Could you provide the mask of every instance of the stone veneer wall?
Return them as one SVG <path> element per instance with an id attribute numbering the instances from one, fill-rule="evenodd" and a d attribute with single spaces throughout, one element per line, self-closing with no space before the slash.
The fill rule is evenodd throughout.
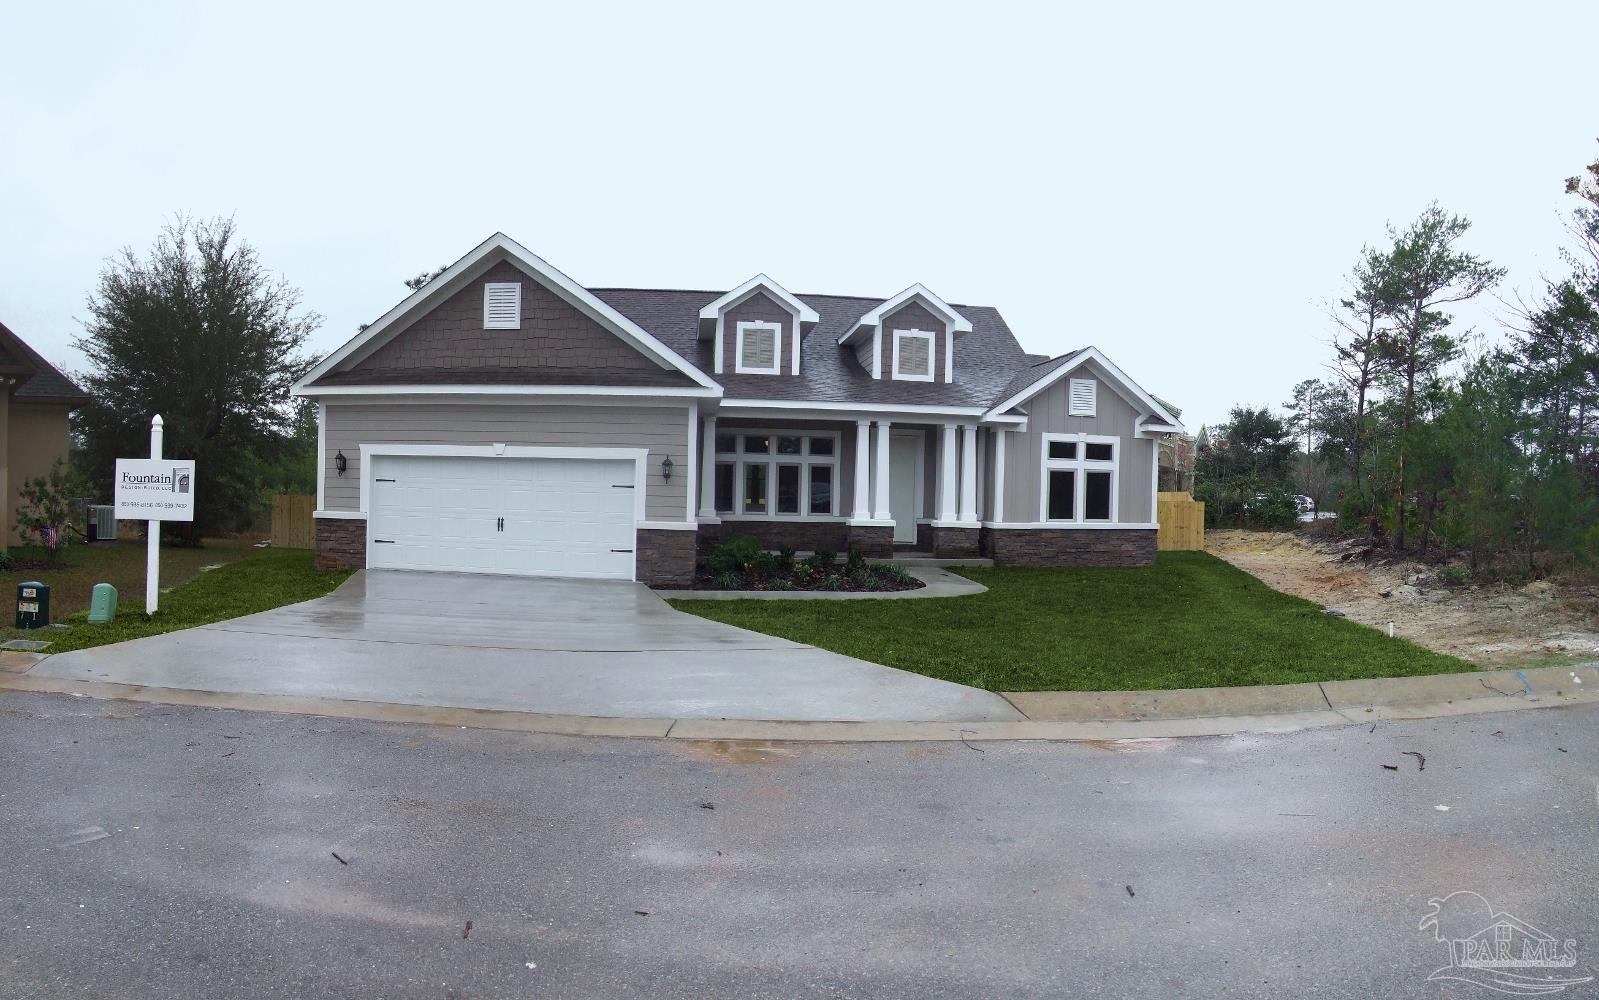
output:
<path id="1" fill-rule="evenodd" d="M 978 556 L 980 544 L 979 528 L 958 528 L 933 526 L 931 530 L 932 540 L 932 551 L 938 558 L 969 558 Z"/>
<path id="2" fill-rule="evenodd" d="M 636 532 L 636 574 L 639 581 L 653 587 L 684 588 L 693 585 L 696 557 L 696 531 L 682 530 L 641 529 Z"/>
<path id="3" fill-rule="evenodd" d="M 869 558 L 891 558 L 894 548 L 892 526 L 849 526 L 848 531 L 848 541 L 847 550 L 859 552 L 863 556 Z"/>
<path id="4" fill-rule="evenodd" d="M 999 529 L 983 528 L 981 550 L 999 565 L 1040 566 L 1130 566 L 1151 565 L 1155 561 L 1158 529 Z"/>
<path id="5" fill-rule="evenodd" d="M 367 523 L 365 519 L 340 518 L 315 518 L 315 568 L 319 570 L 348 569 L 361 569 L 365 567 Z"/>
<path id="6" fill-rule="evenodd" d="M 814 551 L 824 549 L 843 554 L 848 548 L 850 528 L 842 521 L 819 522 L 793 521 L 729 521 L 714 524 L 701 524 L 696 534 L 698 538 L 698 556 L 703 562 L 716 544 L 728 538 L 743 535 L 754 537 L 764 549 L 775 550 L 786 547 L 801 551 Z"/>

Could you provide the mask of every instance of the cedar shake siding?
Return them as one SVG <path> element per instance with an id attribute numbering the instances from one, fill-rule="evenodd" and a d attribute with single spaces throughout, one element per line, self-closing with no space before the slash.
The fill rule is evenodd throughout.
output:
<path id="1" fill-rule="evenodd" d="M 730 373 L 736 372 L 738 353 L 738 322 L 776 323 L 780 328 L 780 334 L 777 340 L 777 360 L 780 374 L 793 375 L 793 341 L 795 325 L 793 316 L 773 298 L 761 290 L 723 313 L 723 372 Z"/>
<path id="2" fill-rule="evenodd" d="M 1119 438 L 1117 470 L 1117 522 L 1146 524 L 1155 521 L 1151 479 L 1155 440 L 1135 438 L 1134 430 L 1142 413 L 1126 402 L 1091 366 L 1082 366 L 1024 404 L 1028 417 L 1027 431 L 1007 433 L 1005 461 L 1005 522 L 1030 523 L 1046 520 L 1039 506 L 1044 433 L 1083 433 Z M 1093 377 L 1098 384 L 1095 417 L 1068 417 L 1067 395 L 1070 378 Z"/>
<path id="3" fill-rule="evenodd" d="M 883 320 L 881 326 L 882 376 L 883 380 L 894 380 L 894 330 L 915 330 L 933 333 L 933 383 L 945 383 L 946 324 L 918 302 L 913 301 L 905 304 Z M 868 345 L 866 361 L 870 362 L 870 349 Z M 955 374 L 956 380 L 960 378 L 958 370 Z"/>
<path id="4" fill-rule="evenodd" d="M 687 486 L 689 479 L 689 409 L 684 406 L 645 406 L 531 405 L 480 403 L 396 403 L 360 404 L 331 401 L 326 404 L 324 510 L 359 511 L 362 475 L 360 449 L 361 444 L 513 445 L 594 448 L 648 448 L 645 466 L 647 520 L 683 522 L 687 516 Z M 675 468 L 669 483 L 663 479 L 661 464 L 669 456 Z M 347 461 L 346 473 L 339 477 L 333 463 L 341 450 Z"/>
<path id="5" fill-rule="evenodd" d="M 512 264 L 502 261 L 431 309 L 371 353 L 321 383 L 468 381 L 480 373 L 493 373 L 480 381 L 505 382 L 509 373 L 528 373 L 534 383 L 637 384 L 671 374 Z M 521 329 L 484 329 L 484 285 L 498 282 L 516 282 L 521 286 Z M 670 384 L 687 383 L 688 379 L 673 377 Z"/>

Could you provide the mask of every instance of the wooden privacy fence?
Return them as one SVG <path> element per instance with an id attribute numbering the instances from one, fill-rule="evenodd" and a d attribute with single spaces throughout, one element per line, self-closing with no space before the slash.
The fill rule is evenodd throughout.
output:
<path id="1" fill-rule="evenodd" d="M 1158 492 L 1157 497 L 1157 517 L 1159 526 L 1157 546 L 1159 550 L 1203 550 L 1205 545 L 1204 538 L 1204 517 L 1205 503 L 1194 500 L 1187 492 Z"/>
<path id="2" fill-rule="evenodd" d="M 290 548 L 314 548 L 314 497 L 297 495 L 278 495 L 273 498 L 272 513 L 271 540 L 273 547 Z"/>

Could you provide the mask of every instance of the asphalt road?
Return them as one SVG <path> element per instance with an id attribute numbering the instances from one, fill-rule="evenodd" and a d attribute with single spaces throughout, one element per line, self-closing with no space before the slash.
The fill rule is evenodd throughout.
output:
<path id="1" fill-rule="evenodd" d="M 1006 997 L 1010 996 L 1491 997 L 1481 987 L 1427 981 L 1449 954 L 1421 924 L 1431 898 L 1471 889 L 1525 922 L 1577 943 L 1575 978 L 1599 973 L 1599 709 L 1565 708 L 1270 736 L 1155 741 L 1107 746 L 1022 744 L 744 745 L 574 739 L 10 694 L 0 695 L 0 989 L 4 997 Z M 1563 995 L 1593 996 L 1598 980 Z"/>

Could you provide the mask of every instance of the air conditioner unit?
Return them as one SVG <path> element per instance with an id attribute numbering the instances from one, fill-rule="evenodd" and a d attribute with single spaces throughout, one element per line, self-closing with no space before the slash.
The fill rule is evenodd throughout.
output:
<path id="1" fill-rule="evenodd" d="M 115 507 L 111 505 L 88 505 L 88 530 L 87 537 L 89 541 L 114 541 L 117 537 L 117 520 L 115 516 Z"/>

